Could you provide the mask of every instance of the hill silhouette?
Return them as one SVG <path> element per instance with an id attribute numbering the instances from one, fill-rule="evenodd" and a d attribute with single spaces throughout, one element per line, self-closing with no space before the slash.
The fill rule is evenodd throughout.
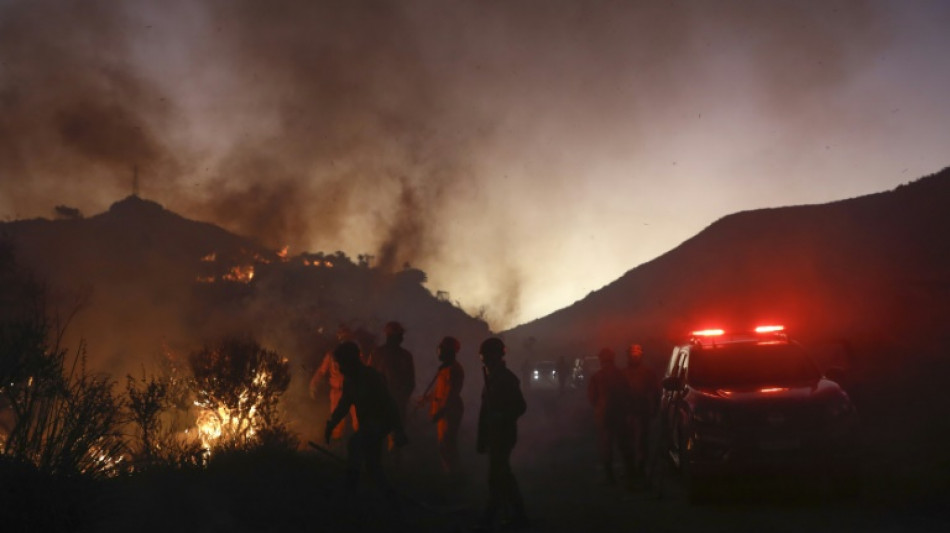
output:
<path id="1" fill-rule="evenodd" d="M 435 347 L 444 335 L 454 335 L 463 342 L 461 356 L 474 363 L 478 343 L 490 334 L 487 326 L 449 302 L 434 296 L 424 287 L 425 273 L 410 267 L 394 273 L 373 267 L 363 258 L 356 264 L 342 252 L 289 254 L 270 249 L 211 224 L 186 219 L 149 200 L 131 196 L 113 204 L 108 211 L 88 218 L 69 217 L 57 220 L 37 219 L 0 223 L 0 237 L 11 243 L 17 263 L 49 286 L 53 306 L 65 315 L 80 302 L 81 308 L 67 330 L 67 344 L 75 346 L 81 337 L 88 345 L 90 367 L 121 377 L 170 360 L 177 360 L 206 343 L 228 335 L 250 335 L 290 360 L 294 375 L 287 396 L 292 418 L 312 419 L 313 403 L 305 396 L 310 374 L 333 343 L 341 323 L 356 331 L 366 350 L 383 341 L 382 328 L 387 321 L 400 320 L 408 331 L 404 345 L 415 354 L 420 392 L 437 366 Z M 468 394 L 478 394 L 473 386 Z"/>
<path id="2" fill-rule="evenodd" d="M 540 350 L 571 356 L 594 353 L 602 345 L 620 347 L 631 342 L 646 342 L 658 348 L 673 343 L 698 326 L 748 327 L 763 322 L 783 323 L 800 338 L 818 341 L 848 339 L 894 343 L 897 339 L 930 342 L 950 341 L 947 325 L 950 314 L 950 212 L 950 168 L 890 191 L 824 204 L 754 210 L 726 216 L 664 255 L 631 270 L 618 279 L 565 309 L 505 332 L 506 337 L 520 341 L 534 336 Z"/>

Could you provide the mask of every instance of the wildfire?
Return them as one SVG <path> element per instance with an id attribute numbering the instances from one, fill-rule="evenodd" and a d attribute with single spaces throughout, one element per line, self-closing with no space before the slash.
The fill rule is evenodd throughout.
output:
<path id="1" fill-rule="evenodd" d="M 221 442 L 234 442 L 240 439 L 247 439 L 253 437 L 263 425 L 263 421 L 259 415 L 258 408 L 264 397 L 249 388 L 243 390 L 238 396 L 237 405 L 230 408 L 224 405 L 213 406 L 210 401 L 195 401 L 194 405 L 200 410 L 196 422 L 197 435 L 202 444 L 202 448 L 210 453 Z M 254 389 L 265 389 L 271 379 L 270 373 L 262 370 L 254 376 L 252 383 Z"/>
<path id="2" fill-rule="evenodd" d="M 203 262 L 215 262 L 216 260 L 216 252 L 212 252 L 199 259 Z"/>
<path id="3" fill-rule="evenodd" d="M 289 245 L 285 245 L 281 250 L 277 252 L 277 256 L 284 262 L 288 261 L 288 259 Z"/>
<path id="4" fill-rule="evenodd" d="M 250 283 L 254 276 L 254 265 L 238 265 L 232 267 L 228 273 L 222 276 L 222 279 L 228 281 L 244 283 Z"/>

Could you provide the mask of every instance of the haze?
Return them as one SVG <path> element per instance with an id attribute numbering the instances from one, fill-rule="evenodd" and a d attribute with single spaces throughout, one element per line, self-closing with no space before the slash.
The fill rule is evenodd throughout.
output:
<path id="1" fill-rule="evenodd" d="M 946 167 L 950 150 L 950 3 L 934 1 L 481 1 L 186 1 L 72 2 L 0 0 L 0 219 L 51 217 L 55 205 L 68 205 L 92 216 L 133 191 L 133 166 L 138 168 L 139 194 L 187 217 L 214 223 L 278 249 L 373 254 L 375 265 L 398 270 L 408 263 L 427 272 L 430 291 L 444 290 L 470 313 L 483 313 L 496 331 L 529 321 L 566 306 L 679 244 L 723 215 L 747 209 L 831 201 L 886 190 Z"/>

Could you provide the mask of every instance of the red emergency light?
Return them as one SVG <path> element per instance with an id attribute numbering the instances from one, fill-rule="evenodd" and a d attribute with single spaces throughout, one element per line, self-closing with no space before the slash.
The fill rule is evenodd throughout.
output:
<path id="1" fill-rule="evenodd" d="M 692 336 L 710 337 L 713 336 L 720 336 L 725 334 L 725 331 L 722 329 L 707 329 L 703 330 L 692 331 Z"/>

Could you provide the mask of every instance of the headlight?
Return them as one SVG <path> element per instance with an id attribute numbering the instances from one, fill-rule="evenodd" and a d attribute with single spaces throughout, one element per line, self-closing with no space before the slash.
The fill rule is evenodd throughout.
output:
<path id="1" fill-rule="evenodd" d="M 532 376 L 534 380 L 539 379 L 539 372 L 538 370 L 534 370 Z"/>

